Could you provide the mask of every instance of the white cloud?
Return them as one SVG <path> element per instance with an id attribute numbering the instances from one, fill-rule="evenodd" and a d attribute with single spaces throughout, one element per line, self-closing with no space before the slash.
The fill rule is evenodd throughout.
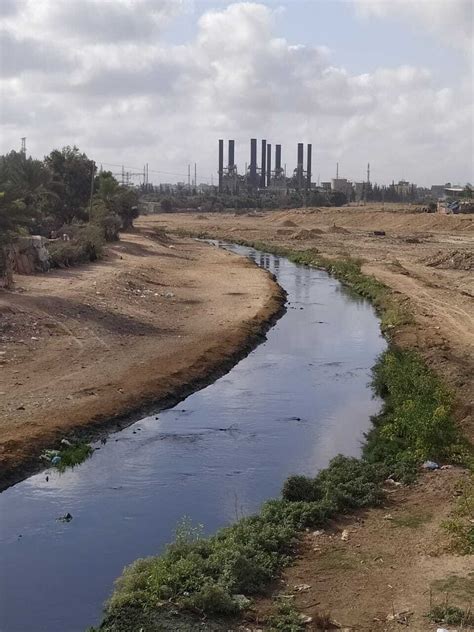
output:
<path id="1" fill-rule="evenodd" d="M 356 5 L 363 16 L 382 18 L 397 18 L 411 23 L 418 29 L 430 31 L 444 43 L 453 47 L 461 49 L 472 55 L 473 49 L 474 7 L 473 0 L 356 0 Z"/>
<path id="2" fill-rule="evenodd" d="M 369 159 L 376 179 L 384 181 L 407 176 L 422 183 L 451 180 L 472 181 L 472 83 L 460 80 L 458 90 L 435 84 L 428 69 L 407 65 L 354 75 L 332 63 L 330 51 L 323 47 L 290 44 L 276 32 L 276 11 L 263 4 L 242 3 L 207 12 L 198 20 L 196 37 L 182 46 L 168 44 L 161 36 L 178 9 L 186 10 L 186 3 L 173 0 L 86 0 L 24 0 L 13 5 L 5 22 L 7 48 L 14 53 L 6 64 L 2 59 L 1 152 L 18 146 L 20 136 L 27 136 L 29 149 L 40 156 L 56 146 L 75 143 L 98 161 L 139 165 L 149 161 L 151 168 L 183 173 L 194 160 L 203 179 L 216 171 L 216 149 L 218 137 L 237 139 L 237 161 L 241 170 L 248 159 L 248 140 L 252 135 L 283 144 L 283 159 L 290 171 L 294 167 L 297 141 L 313 142 L 314 173 L 329 178 L 338 159 L 345 176 L 360 179 Z M 363 10 L 385 15 L 385 4 L 364 3 Z"/>

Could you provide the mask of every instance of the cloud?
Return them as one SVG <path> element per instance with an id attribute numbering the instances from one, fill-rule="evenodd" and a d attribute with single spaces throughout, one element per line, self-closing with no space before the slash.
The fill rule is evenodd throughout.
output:
<path id="1" fill-rule="evenodd" d="M 472 55 L 473 51 L 474 7 L 473 0 L 355 0 L 360 14 L 366 17 L 387 18 L 397 18 L 416 25 L 416 28 L 429 31 L 448 45 L 462 50 Z"/>
<path id="2" fill-rule="evenodd" d="M 0 30 L 0 64 L 1 72 L 3 77 L 17 77 L 26 72 L 57 72 L 64 71 L 72 67 L 68 55 L 63 54 L 55 48 L 31 38 L 18 38 L 13 34 L 6 30 Z"/>
<path id="3" fill-rule="evenodd" d="M 196 22 L 196 33 L 184 44 L 176 45 L 161 37 L 179 10 L 186 11 L 186 4 L 168 0 L 68 0 L 25 0 L 6 22 L 2 51 L 8 52 L 8 62 L 2 62 L 2 152 L 18 145 L 20 137 L 27 136 L 30 151 L 41 156 L 56 146 L 75 143 L 99 162 L 139 165 L 149 161 L 150 167 L 185 174 L 188 163 L 196 161 L 203 181 L 215 173 L 217 138 L 236 138 L 237 161 L 241 172 L 248 157 L 248 139 L 254 136 L 283 144 L 283 161 L 294 168 L 297 141 L 313 142 L 315 173 L 326 179 L 332 176 L 332 165 L 339 161 L 344 175 L 361 180 L 367 161 L 372 163 L 374 176 L 379 182 L 406 177 L 425 183 L 472 179 L 472 85 L 461 78 L 456 89 L 435 83 L 428 69 L 412 64 L 355 74 L 334 63 L 330 51 L 323 47 L 290 43 L 276 31 L 277 10 L 263 4 L 244 2 L 205 12 Z M 360 4 L 360 10 L 386 12 L 378 3 Z"/>

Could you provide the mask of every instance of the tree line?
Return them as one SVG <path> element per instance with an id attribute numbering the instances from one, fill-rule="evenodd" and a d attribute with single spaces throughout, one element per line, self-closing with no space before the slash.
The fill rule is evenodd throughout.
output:
<path id="1" fill-rule="evenodd" d="M 138 195 L 135 191 L 120 185 L 111 172 L 98 170 L 94 161 L 76 147 L 57 148 L 42 160 L 27 157 L 25 153 L 13 151 L 0 157 L 0 275 L 11 277 L 12 249 L 21 236 L 39 235 L 48 239 L 47 245 L 53 265 L 71 265 L 100 258 L 105 242 L 119 239 L 119 231 L 129 229 L 138 215 Z"/>

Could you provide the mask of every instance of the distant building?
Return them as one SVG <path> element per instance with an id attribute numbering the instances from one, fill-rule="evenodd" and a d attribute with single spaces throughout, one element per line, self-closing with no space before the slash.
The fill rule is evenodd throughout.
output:
<path id="1" fill-rule="evenodd" d="M 463 193 L 465 188 L 459 185 L 455 185 L 453 186 L 446 186 L 444 190 L 444 192 L 447 197 L 454 198 L 460 197 Z"/>
<path id="2" fill-rule="evenodd" d="M 365 187 L 366 182 L 357 182 L 354 184 L 355 194 L 355 201 L 358 202 L 362 201 L 364 197 Z"/>
<path id="3" fill-rule="evenodd" d="M 451 186 L 451 183 L 447 183 L 444 185 L 432 185 L 431 188 L 431 195 L 436 199 L 441 199 L 445 197 L 445 189 Z"/>
<path id="4" fill-rule="evenodd" d="M 331 190 L 339 192 L 344 193 L 349 200 L 352 193 L 352 183 L 344 178 L 335 178 L 337 179 L 332 179 L 331 184 Z"/>
<path id="5" fill-rule="evenodd" d="M 404 180 L 400 180 L 395 186 L 396 194 L 402 198 L 408 197 L 413 194 L 415 189 L 415 185 L 410 184 L 409 182 Z"/>

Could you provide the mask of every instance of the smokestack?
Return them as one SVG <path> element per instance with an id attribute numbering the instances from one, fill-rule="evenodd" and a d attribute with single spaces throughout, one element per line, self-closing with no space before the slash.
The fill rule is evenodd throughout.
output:
<path id="1" fill-rule="evenodd" d="M 307 179 L 306 186 L 309 191 L 311 188 L 311 179 L 312 157 L 312 144 L 308 144 L 307 147 Z"/>
<path id="2" fill-rule="evenodd" d="M 228 143 L 228 165 L 229 169 L 233 168 L 234 167 L 234 163 L 235 157 L 234 159 L 235 141 L 233 140 L 229 140 Z"/>
<path id="3" fill-rule="evenodd" d="M 218 176 L 218 188 L 219 192 L 222 192 L 222 180 L 223 176 L 224 154 L 224 143 L 223 139 L 219 139 L 219 153 Z"/>
<path id="4" fill-rule="evenodd" d="M 270 186 L 271 178 L 271 144 L 267 144 L 267 163 L 266 165 L 267 169 L 266 178 L 266 182 L 267 186 Z"/>
<path id="5" fill-rule="evenodd" d="M 281 168 L 281 144 L 277 144 L 276 146 L 275 155 L 275 171 L 277 172 L 282 169 Z"/>
<path id="6" fill-rule="evenodd" d="M 304 144 L 302 143 L 298 143 L 297 150 L 297 164 L 298 168 L 299 166 L 303 167 L 304 157 Z"/>
<path id="7" fill-rule="evenodd" d="M 261 168 L 260 187 L 263 188 L 265 187 L 266 173 L 266 141 L 264 138 L 261 142 Z"/>
<path id="8" fill-rule="evenodd" d="M 250 141 L 250 163 L 249 167 L 250 173 L 250 181 L 252 186 L 257 186 L 257 139 L 252 138 Z"/>
<path id="9" fill-rule="evenodd" d="M 297 148 L 297 185 L 300 190 L 303 184 L 303 174 L 304 152 L 304 143 L 298 143 Z"/>

